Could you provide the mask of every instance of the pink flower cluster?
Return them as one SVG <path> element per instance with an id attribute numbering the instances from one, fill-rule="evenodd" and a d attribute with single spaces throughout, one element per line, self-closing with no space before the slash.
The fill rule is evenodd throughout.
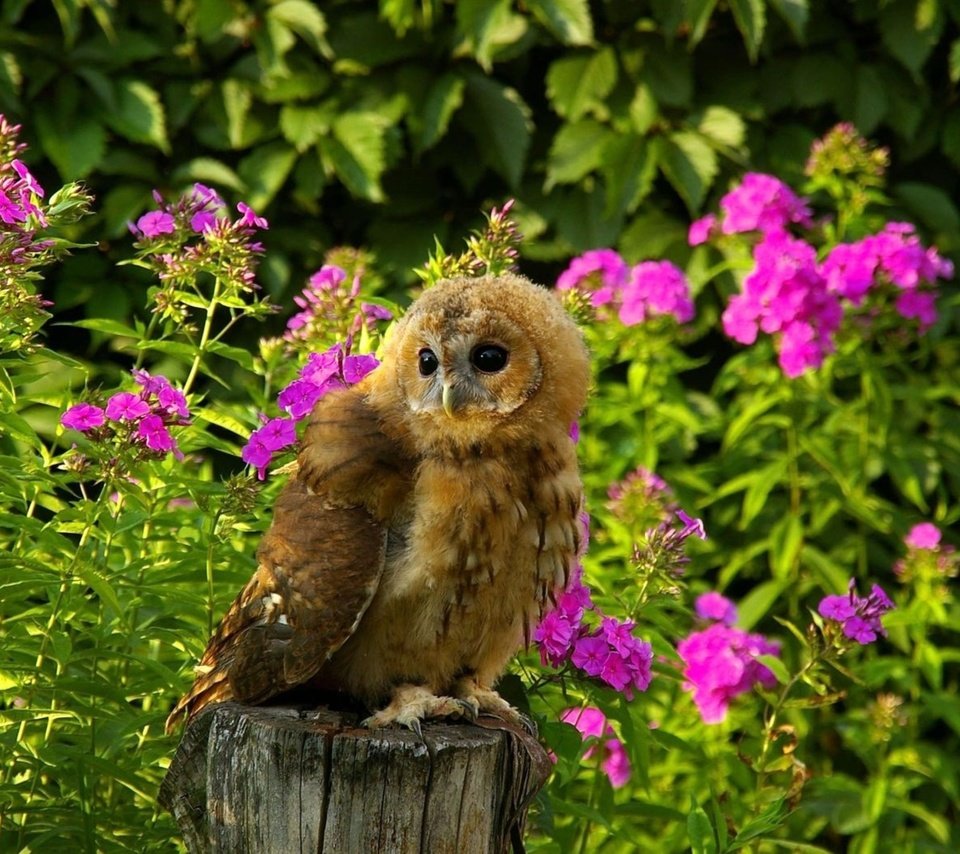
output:
<path id="1" fill-rule="evenodd" d="M 264 417 L 262 426 L 254 431 L 240 453 L 243 460 L 257 469 L 259 479 L 265 479 L 266 469 L 274 454 L 282 451 L 296 442 L 296 424 L 310 413 L 318 400 L 331 390 L 348 387 L 358 382 L 379 364 L 373 355 L 349 355 L 339 343 L 323 353 L 311 353 L 295 380 L 279 392 L 277 400 L 279 408 L 287 415 L 269 419 Z"/>
<path id="2" fill-rule="evenodd" d="M 842 309 L 838 297 L 827 289 L 825 280 L 818 267 L 815 250 L 812 246 L 781 231 L 772 231 L 766 234 L 754 250 L 755 268 L 743 279 L 742 292 L 732 297 L 722 316 L 723 327 L 726 334 L 738 342 L 749 345 L 755 342 L 760 331 L 777 337 L 778 358 L 782 370 L 788 377 L 796 377 L 811 368 L 817 368 L 835 347 L 833 335 L 842 320 Z"/>
<path id="3" fill-rule="evenodd" d="M 784 232 L 792 224 L 808 227 L 812 225 L 811 212 L 806 199 L 796 195 L 788 185 L 771 175 L 751 172 L 745 174 L 741 183 L 722 197 L 720 203 L 722 218 L 710 215 L 694 222 L 691 226 L 688 238 L 690 245 L 698 245 L 710 239 L 718 231 L 726 235 L 751 232 L 758 232 L 763 235 Z"/>
<path id="4" fill-rule="evenodd" d="M 726 717 L 730 703 L 736 697 L 751 690 L 758 684 L 771 689 L 777 682 L 771 671 L 756 659 L 761 655 L 779 655 L 780 645 L 759 634 L 751 634 L 732 625 L 736 618 L 736 607 L 719 593 L 707 593 L 698 598 L 695 607 L 699 617 L 712 622 L 706 628 L 695 631 L 679 643 L 677 650 L 683 662 L 684 688 L 690 692 L 704 722 L 710 724 L 722 722 Z"/>
<path id="5" fill-rule="evenodd" d="M 900 580 L 906 582 L 918 577 L 930 579 L 956 576 L 960 570 L 960 556 L 954 546 L 942 542 L 942 533 L 936 525 L 924 521 L 913 526 L 903 540 L 908 549 L 906 556 L 897 560 L 892 568 Z"/>
<path id="6" fill-rule="evenodd" d="M 614 730 L 601 710 L 595 707 L 587 706 L 582 708 L 570 708 L 561 713 L 560 720 L 574 726 L 580 733 L 583 740 L 594 739 L 600 741 L 600 749 L 604 752 L 600 766 L 614 788 L 620 788 L 628 782 L 631 774 L 631 766 L 622 742 L 615 737 Z M 583 759 L 589 759 L 593 754 L 597 746 L 591 746 L 585 751 Z"/>
<path id="7" fill-rule="evenodd" d="M 875 641 L 878 636 L 886 636 L 886 631 L 881 622 L 881 617 L 895 606 L 879 585 L 874 584 L 870 593 L 865 597 L 861 597 L 856 593 L 856 581 L 851 578 L 847 595 L 828 595 L 821 600 L 818 607 L 818 612 L 822 617 L 839 625 L 844 636 L 864 645 Z"/>
<path id="8" fill-rule="evenodd" d="M 60 417 L 61 426 L 88 434 L 95 440 L 106 441 L 113 439 L 129 440 L 161 456 L 171 451 L 179 461 L 184 457 L 168 427 L 188 423 L 189 411 L 185 396 L 164 377 L 150 375 L 147 371 L 133 370 L 134 379 L 141 388 L 139 392 L 120 391 L 109 397 L 104 408 L 88 402 L 72 405 Z"/>
<path id="9" fill-rule="evenodd" d="M 346 285 L 347 273 L 341 267 L 331 264 L 326 264 L 311 276 L 301 294 L 294 297 L 294 301 L 301 310 L 289 319 L 284 337 L 289 341 L 310 341 L 322 337 L 323 332 L 330 329 L 344 335 L 357 335 L 364 326 L 371 330 L 378 321 L 391 320 L 394 314 L 383 306 L 365 302 L 355 305 L 362 285 L 359 273 L 354 275 L 350 284 Z"/>
<path id="10" fill-rule="evenodd" d="M 231 219 L 224 201 L 215 190 L 196 182 L 190 190 L 173 203 L 167 203 L 159 192 L 153 191 L 153 197 L 159 208 L 144 214 L 128 226 L 155 267 L 161 281 L 173 285 L 192 282 L 199 271 L 205 271 L 244 290 L 256 290 L 255 273 L 257 257 L 263 253 L 263 245 L 253 238 L 258 230 L 268 230 L 268 222 L 243 201 L 237 204 L 238 217 Z"/>
<path id="11" fill-rule="evenodd" d="M 45 191 L 32 175 L 27 167 L 17 156 L 27 148 L 26 144 L 18 141 L 21 126 L 8 123 L 4 115 L 0 113 L 0 267 L 26 265 L 52 246 L 52 241 L 37 241 L 36 230 L 47 226 L 47 218 L 38 201 L 45 197 Z"/>
<path id="12" fill-rule="evenodd" d="M 682 324 L 693 319 L 695 311 L 688 281 L 681 270 L 668 261 L 648 261 L 629 267 L 617 252 L 611 249 L 590 250 L 574 258 L 557 279 L 556 287 L 560 290 L 580 290 L 589 294 L 591 302 L 595 307 L 609 306 L 616 309 L 620 320 L 626 327 L 643 323 L 656 316 L 672 315 Z"/>
<path id="13" fill-rule="evenodd" d="M 825 259 L 822 268 L 828 289 L 856 306 L 860 306 L 871 289 L 884 282 L 892 284 L 898 290 L 894 308 L 904 319 L 918 319 L 921 333 L 936 321 L 936 291 L 931 289 L 939 279 L 951 279 L 954 272 L 953 264 L 940 256 L 934 247 L 925 248 L 915 233 L 915 227 L 909 223 L 891 222 L 880 232 L 855 242 L 838 244 Z"/>
<path id="14" fill-rule="evenodd" d="M 754 268 L 743 280 L 741 292 L 732 297 L 722 317 L 725 334 L 743 344 L 754 344 L 760 332 L 774 336 L 780 367 L 791 379 L 819 366 L 835 348 L 834 338 L 847 308 L 859 308 L 870 291 L 889 284 L 895 291 L 894 309 L 903 319 L 916 320 L 921 334 L 936 321 L 936 281 L 953 277 L 954 267 L 933 248 L 924 247 L 910 223 L 888 223 L 882 231 L 855 242 L 837 244 L 821 263 L 813 245 L 789 233 L 791 227 L 809 228 L 813 225 L 807 200 L 796 195 L 787 185 L 770 175 L 749 172 L 740 184 L 720 199 L 721 216 L 709 215 L 691 224 L 687 240 L 693 246 L 723 235 L 750 233 L 760 236 L 753 249 Z"/>
<path id="15" fill-rule="evenodd" d="M 634 635 L 635 623 L 629 620 L 620 620 L 603 614 L 592 601 L 590 592 L 583 582 L 582 567 L 577 563 L 566 587 L 557 597 L 555 607 L 545 615 L 535 629 L 534 638 L 538 645 L 542 664 L 560 667 L 568 661 L 585 673 L 631 698 L 634 690 L 645 691 L 652 678 L 652 646 Z M 685 539 L 690 536 L 706 537 L 702 522 L 680 511 L 676 514 L 683 528 L 671 528 L 669 548 L 679 552 Z M 583 513 L 584 531 L 584 551 L 589 532 L 589 518 Z M 591 611 L 600 622 L 592 626 L 584 620 Z M 672 566 L 679 561 L 675 555 L 668 559 Z"/>

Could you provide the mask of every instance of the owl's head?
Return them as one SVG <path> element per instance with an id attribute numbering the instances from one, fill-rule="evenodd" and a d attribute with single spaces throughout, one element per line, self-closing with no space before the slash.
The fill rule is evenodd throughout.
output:
<path id="1" fill-rule="evenodd" d="M 409 309 L 386 347 L 377 385 L 393 380 L 407 429 L 422 446 L 488 444 L 492 441 L 510 442 L 524 436 L 537 435 L 538 429 L 551 425 L 567 430 L 584 405 L 589 379 L 589 361 L 582 335 L 553 293 L 517 275 L 444 280 L 425 292 Z"/>

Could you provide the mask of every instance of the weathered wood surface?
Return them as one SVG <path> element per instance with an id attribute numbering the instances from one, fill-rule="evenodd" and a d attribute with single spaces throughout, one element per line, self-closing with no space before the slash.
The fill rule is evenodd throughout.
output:
<path id="1" fill-rule="evenodd" d="M 355 715 L 343 712 L 276 707 L 251 707 L 226 702 L 206 709 L 189 725 L 159 792 L 160 803 L 174 815 L 191 854 L 251 853 L 372 854 L 501 852 L 520 849 L 526 808 L 549 774 L 550 761 L 535 739 L 484 715 L 477 724 L 425 723 L 422 737 L 402 729 L 368 730 L 358 727 Z"/>

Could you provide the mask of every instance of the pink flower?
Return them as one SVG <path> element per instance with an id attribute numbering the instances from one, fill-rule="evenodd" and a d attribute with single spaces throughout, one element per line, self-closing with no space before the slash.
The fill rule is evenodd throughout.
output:
<path id="1" fill-rule="evenodd" d="M 607 641 L 602 637 L 589 635 L 580 638 L 575 642 L 571 662 L 590 676 L 598 677 L 602 672 L 610 651 Z"/>
<path id="2" fill-rule="evenodd" d="M 156 237 L 162 234 L 170 234 L 175 232 L 176 228 L 174 217 L 170 214 L 163 211 L 155 210 L 145 214 L 138 219 L 136 225 L 137 229 L 141 232 L 144 237 L 151 238 Z"/>
<path id="3" fill-rule="evenodd" d="M 688 233 L 688 242 L 690 246 L 695 246 L 700 245 L 708 241 L 711 237 L 717 223 L 717 218 L 714 214 L 709 214 L 691 223 Z"/>
<path id="4" fill-rule="evenodd" d="M 792 189 L 774 176 L 760 173 L 747 173 L 740 184 L 725 195 L 719 203 L 723 213 L 721 228 L 722 233 L 729 234 L 757 231 L 764 235 L 776 232 L 782 232 L 791 224 L 798 224 L 808 228 L 812 223 L 810 209 L 805 199 L 796 195 Z"/>
<path id="5" fill-rule="evenodd" d="M 585 742 L 589 738 L 602 739 L 601 748 L 604 752 L 604 758 L 601 763 L 601 768 L 608 778 L 612 786 L 616 788 L 622 787 L 629 781 L 631 769 L 628 757 L 621 741 L 613 737 L 614 731 L 607 721 L 606 717 L 600 709 L 590 706 L 579 709 L 572 708 L 564 711 L 559 718 L 563 721 L 576 727 Z M 589 759 L 593 753 L 595 748 L 591 746 L 584 752 L 584 759 Z"/>
<path id="6" fill-rule="evenodd" d="M 934 550 L 939 546 L 941 539 L 941 531 L 933 523 L 925 522 L 913 526 L 904 539 L 904 543 L 911 548 L 919 549 Z"/>
<path id="7" fill-rule="evenodd" d="M 378 366 L 379 362 L 374 355 L 354 355 L 346 356 L 343 361 L 342 371 L 344 380 L 347 385 L 352 385 L 360 381 L 364 377 Z"/>
<path id="8" fill-rule="evenodd" d="M 106 411 L 106 417 L 112 420 L 123 421 L 133 421 L 150 414 L 150 407 L 146 401 L 138 395 L 130 392 L 119 392 L 110 397 L 107 402 Z"/>
<path id="9" fill-rule="evenodd" d="M 743 630 L 719 623 L 714 623 L 705 629 L 693 632 L 678 644 L 677 650 L 684 663 L 683 674 L 685 678 L 684 689 L 690 691 L 705 723 L 719 723 L 725 719 L 730 702 L 737 696 L 750 690 L 758 683 L 769 688 L 777 683 L 771 671 L 756 660 L 757 655 L 779 655 L 779 645 L 758 634 L 749 634 Z"/>
<path id="10" fill-rule="evenodd" d="M 629 273 L 629 268 L 618 253 L 611 249 L 597 249 L 588 251 L 574 258 L 557 279 L 556 286 L 558 290 L 567 290 L 580 287 L 591 292 L 591 302 L 595 307 L 612 302 L 625 284 Z"/>
<path id="11" fill-rule="evenodd" d="M 102 408 L 89 403 L 78 403 L 69 408 L 61 415 L 60 422 L 64 427 L 82 432 L 87 432 L 103 425 L 106 416 Z"/>
<path id="12" fill-rule="evenodd" d="M 898 295 L 895 304 L 896 311 L 905 319 L 917 319 L 919 323 L 918 329 L 921 334 L 928 329 L 936 322 L 938 315 L 936 308 L 936 296 L 934 292 L 914 290 L 906 290 Z"/>
<path id="13" fill-rule="evenodd" d="M 148 414 L 139 422 L 137 429 L 137 435 L 150 449 L 165 452 L 172 451 L 177 459 L 181 460 L 184 458 L 175 441 L 169 432 L 160 415 Z"/>
<path id="14" fill-rule="evenodd" d="M 823 598 L 818 607 L 818 613 L 826 619 L 840 623 L 843 634 L 861 644 L 871 643 L 879 636 L 886 636 L 886 631 L 881 622 L 881 616 L 893 608 L 894 604 L 879 585 L 874 584 L 869 595 L 861 598 L 856 592 L 856 582 L 852 578 L 849 583 L 848 593 L 842 596 L 836 595 L 829 595 Z"/>
<path id="15" fill-rule="evenodd" d="M 580 627 L 579 617 L 573 618 L 568 614 L 558 608 L 544 616 L 534 631 L 534 639 L 538 645 L 542 664 L 550 664 L 555 667 L 559 667 L 566 661 L 572 649 L 574 639 L 577 635 Z"/>
<path id="16" fill-rule="evenodd" d="M 705 620 L 718 621 L 730 626 L 737 621 L 737 607 L 728 599 L 718 592 L 711 591 L 700 595 L 695 602 L 695 610 L 698 616 Z"/>
<path id="17" fill-rule="evenodd" d="M 681 270 L 668 261 L 647 261 L 634 266 L 621 292 L 619 315 L 621 322 L 628 326 L 643 322 L 650 316 L 673 315 L 681 324 L 693 319 L 695 311 L 687 279 Z"/>
<path id="18" fill-rule="evenodd" d="M 280 417 L 267 420 L 262 427 L 252 432 L 248 441 L 241 452 L 241 457 L 246 463 L 255 467 L 260 480 L 264 479 L 267 466 L 272 458 L 273 454 L 292 444 L 296 441 L 296 428 L 294 419 Z"/>
<path id="19" fill-rule="evenodd" d="M 218 217 L 214 212 L 207 210 L 201 210 L 194 213 L 190 220 L 191 229 L 197 233 L 201 233 L 216 226 L 218 221 Z"/>
<path id="20" fill-rule="evenodd" d="M 266 219 L 257 215 L 250 206 L 243 202 L 239 202 L 236 207 L 242 215 L 237 225 L 253 228 L 254 227 L 266 230 L 269 227 Z"/>

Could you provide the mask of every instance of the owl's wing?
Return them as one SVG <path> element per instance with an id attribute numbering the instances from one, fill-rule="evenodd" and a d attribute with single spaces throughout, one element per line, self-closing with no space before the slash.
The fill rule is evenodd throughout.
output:
<path id="1" fill-rule="evenodd" d="M 166 725 L 169 732 L 183 715 L 190 719 L 208 704 L 231 699 L 256 704 L 309 680 L 353 633 L 376 592 L 384 566 L 387 524 L 372 514 L 364 497 L 364 479 L 376 475 L 379 459 L 395 450 L 376 428 L 376 422 L 358 394 L 333 394 L 313 415 L 325 425 L 319 436 L 315 425 L 300 460 L 309 464 L 288 482 L 275 504 L 272 523 L 258 550 L 258 569 L 224 616 L 198 665 L 196 682 L 170 714 Z M 347 481 L 338 478 L 345 468 L 357 468 L 360 458 L 366 462 L 352 491 Z M 394 453 L 389 472 L 404 470 Z"/>

